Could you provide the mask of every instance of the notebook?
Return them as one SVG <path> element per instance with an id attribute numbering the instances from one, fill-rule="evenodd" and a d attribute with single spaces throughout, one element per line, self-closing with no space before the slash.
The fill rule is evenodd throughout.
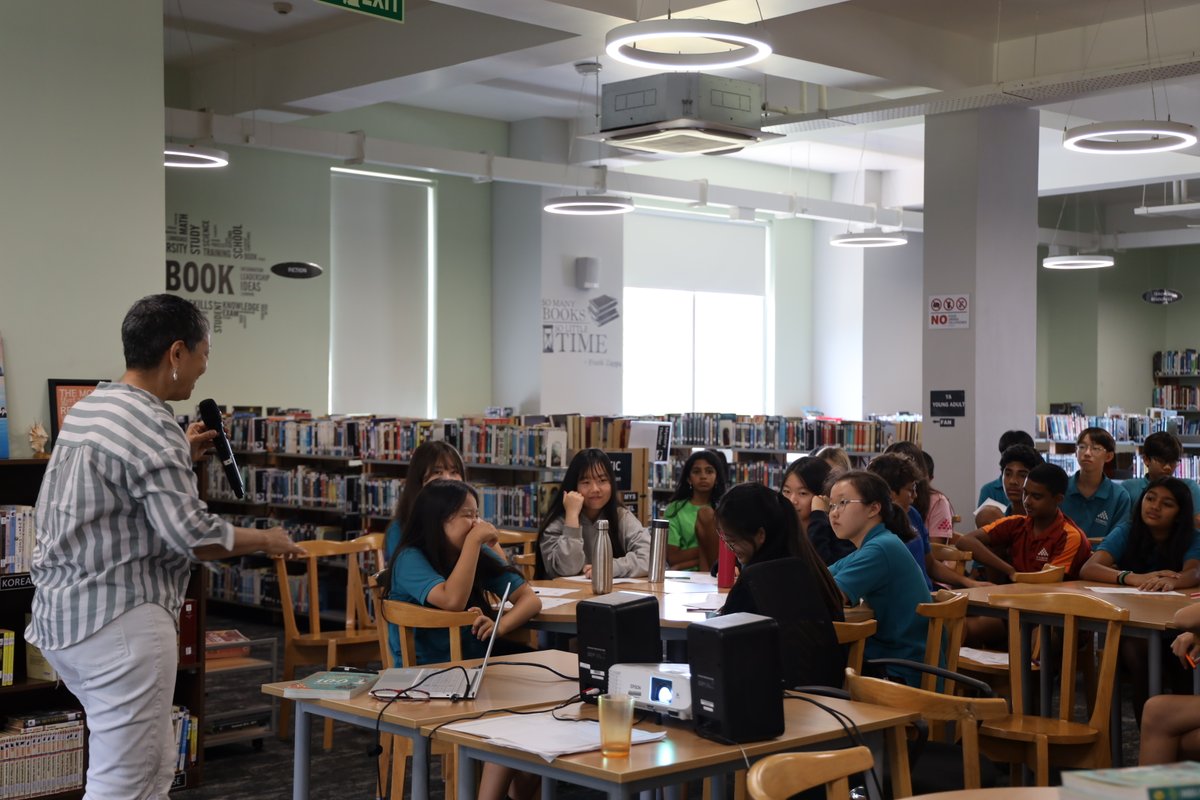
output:
<path id="1" fill-rule="evenodd" d="M 382 692 L 406 690 L 420 684 L 415 689 L 437 699 L 474 699 L 479 690 L 497 635 L 511 587 L 509 582 L 499 603 L 497 615 L 483 660 L 479 667 L 467 669 L 455 669 L 443 672 L 441 668 L 422 667 L 392 668 L 383 671 L 373 690 L 373 694 L 377 695 Z"/>

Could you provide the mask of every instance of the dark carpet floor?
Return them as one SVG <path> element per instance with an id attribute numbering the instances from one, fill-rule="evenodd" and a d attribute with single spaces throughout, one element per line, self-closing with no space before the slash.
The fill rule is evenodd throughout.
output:
<path id="1" fill-rule="evenodd" d="M 261 750 L 249 741 L 208 748 L 204 757 L 202 785 L 173 792 L 179 800 L 240 800 L 248 798 L 267 800 L 285 800 L 292 796 L 293 745 L 291 741 L 272 736 L 261 739 Z M 375 760 L 367 752 L 375 744 L 372 732 L 335 722 L 333 748 L 327 752 L 322 747 L 323 724 L 314 724 L 311 745 L 310 796 L 315 800 L 367 799 L 376 797 Z M 205 708 L 210 713 L 224 709 L 248 707 L 262 702 L 259 686 L 270 677 L 266 673 L 249 671 L 209 675 Z M 280 625 L 214 616 L 210 613 L 208 624 L 209 629 L 236 628 L 251 638 L 276 637 L 281 641 L 278 652 L 282 653 L 282 633 Z M 1130 704 L 1125 701 L 1122 722 L 1124 764 L 1137 764 L 1138 734 Z M 599 792 L 563 785 L 558 795 L 568 800 L 594 800 L 601 797 Z M 440 780 L 431 780 L 431 797 L 442 800 L 444 787 Z M 436 757 L 430 775 L 439 777 L 440 769 Z M 1007 772 L 1000 770 L 1000 781 L 1006 782 Z M 699 798 L 698 785 L 692 795 Z M 405 797 L 411 796 L 406 785 Z"/>

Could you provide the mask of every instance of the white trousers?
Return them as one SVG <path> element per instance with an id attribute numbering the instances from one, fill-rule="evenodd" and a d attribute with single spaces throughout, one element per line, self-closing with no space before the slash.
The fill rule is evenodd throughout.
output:
<path id="1" fill-rule="evenodd" d="M 178 658 L 175 622 L 168 611 L 155 603 L 145 603 L 121 615 L 80 643 L 55 651 L 46 650 L 43 654 L 84 708 L 88 733 L 88 766 L 84 800 L 144 800 L 167 798 L 178 754 L 170 716 L 175 684 Z"/>

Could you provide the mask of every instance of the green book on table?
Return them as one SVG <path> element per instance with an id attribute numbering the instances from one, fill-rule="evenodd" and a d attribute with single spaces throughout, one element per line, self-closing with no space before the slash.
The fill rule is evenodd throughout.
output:
<path id="1" fill-rule="evenodd" d="M 1090 800 L 1200 800 L 1200 762 L 1188 761 L 1178 763 L 1152 766 L 1091 770 L 1063 771 L 1062 776 L 1064 798 L 1086 798 Z"/>
<path id="2" fill-rule="evenodd" d="M 291 699 L 316 699 L 345 700 L 350 699 L 371 689 L 379 675 L 347 672 L 337 672 L 321 671 L 308 676 L 302 680 L 287 685 L 284 689 L 284 697 Z"/>

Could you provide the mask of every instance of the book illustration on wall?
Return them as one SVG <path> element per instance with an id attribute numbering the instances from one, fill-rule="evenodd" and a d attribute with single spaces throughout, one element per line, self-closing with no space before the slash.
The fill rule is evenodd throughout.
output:
<path id="1" fill-rule="evenodd" d="M 601 295 L 590 300 L 588 305 L 590 314 L 594 322 L 599 326 L 603 326 L 615 319 L 619 316 L 617 299 L 608 295 Z"/>
<path id="2" fill-rule="evenodd" d="M 0 459 L 7 459 L 9 456 L 8 433 L 8 421 L 3 352 L 3 342 L 0 338 Z"/>
<path id="3" fill-rule="evenodd" d="M 50 435 L 51 445 L 55 441 L 69 410 L 80 400 L 94 392 L 97 385 L 107 379 L 48 379 L 48 385 L 50 408 Z"/>

